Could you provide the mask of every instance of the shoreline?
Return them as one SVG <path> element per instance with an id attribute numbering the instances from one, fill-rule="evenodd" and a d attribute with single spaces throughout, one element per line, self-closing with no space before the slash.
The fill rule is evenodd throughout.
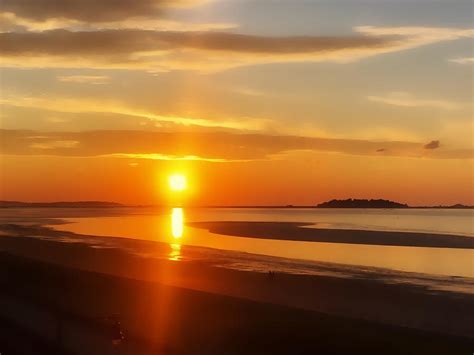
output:
<path id="1" fill-rule="evenodd" d="M 166 243 L 155 236 L 151 239 L 133 239 L 80 234 L 54 229 L 67 219 L 77 217 L 88 227 L 90 222 L 82 217 L 102 215 L 119 217 L 126 211 L 113 209 L 103 210 L 93 209 L 37 210 L 31 209 L 22 214 L 3 215 L 0 224 L 0 257 L 1 309 L 12 317 L 26 313 L 27 326 L 50 330 L 48 336 L 53 340 L 58 308 L 64 319 L 66 339 L 84 337 L 82 343 L 93 342 L 101 355 L 110 354 L 94 342 L 104 343 L 96 337 L 97 322 L 91 319 L 98 314 L 120 313 L 130 341 L 123 353 L 133 355 L 139 353 L 194 354 L 204 349 L 206 354 L 257 354 L 370 353 L 443 353 L 454 349 L 463 352 L 474 347 L 474 300 L 472 288 L 474 277 L 437 277 L 432 275 L 314 261 L 310 266 L 320 273 L 307 273 L 308 262 L 200 246 L 181 245 L 178 259 L 170 258 L 173 239 Z M 235 235 L 256 238 L 274 238 L 284 240 L 312 239 L 315 233 L 330 233 L 332 238 L 345 235 L 360 241 L 374 233 L 384 240 L 402 235 L 416 241 L 420 233 L 406 233 L 310 229 L 307 223 L 250 222 L 199 222 L 200 229 L 207 228 L 225 235 Z M 283 270 L 300 268 L 300 272 L 290 273 L 277 269 L 279 264 Z M 244 268 L 253 263 L 259 267 L 259 271 Z M 444 243 L 457 239 L 449 235 Z M 0 314 L 0 327 L 6 314 Z M 320 250 L 325 243 L 314 243 Z M 169 222 L 167 214 L 163 212 L 163 218 Z M 215 343 L 216 333 L 220 341 Z"/>
<path id="2" fill-rule="evenodd" d="M 403 283 L 418 286 L 422 285 L 432 290 L 442 290 L 474 294 L 470 284 L 474 287 L 474 278 L 467 276 L 455 276 L 423 273 L 412 271 L 404 271 L 381 267 L 346 264 L 327 261 L 320 261 L 304 259 L 295 259 L 278 256 L 265 255 L 242 251 L 219 249 L 204 246 L 182 245 L 182 254 L 177 260 L 186 263 L 196 263 L 203 266 L 264 274 L 271 270 L 279 273 L 291 275 L 322 276 L 363 279 L 375 278 L 386 283 Z M 30 225 L 0 224 L 0 236 L 13 236 L 19 239 L 24 238 L 29 238 L 68 245 L 77 244 L 100 249 L 115 249 L 123 251 L 137 257 L 147 258 L 151 257 L 161 261 L 170 259 L 170 244 L 166 242 L 123 237 L 84 235 L 68 231 L 58 230 L 56 226 L 62 226 L 65 222 L 60 221 L 53 224 L 46 220 L 48 226 Z"/>
<path id="3" fill-rule="evenodd" d="M 358 319 L 445 333 L 474 337 L 474 333 L 470 326 L 474 321 L 474 313 L 466 313 L 465 309 L 474 309 L 474 299 L 471 294 L 460 293 L 444 290 L 435 290 L 423 285 L 409 284 L 403 281 L 392 283 L 386 281 L 382 275 L 372 274 L 360 274 L 358 278 L 343 278 L 327 275 L 303 275 L 279 273 L 273 281 L 265 273 L 227 269 L 205 264 L 201 262 L 183 261 L 179 262 L 135 255 L 115 247 L 96 248 L 92 245 L 81 243 L 65 243 L 55 239 L 60 233 L 53 233 L 48 240 L 24 236 L 0 236 L 0 250 L 20 257 L 54 264 L 58 266 L 151 282 L 158 282 L 166 285 L 272 304 Z M 349 299 L 344 295 L 353 295 Z"/>

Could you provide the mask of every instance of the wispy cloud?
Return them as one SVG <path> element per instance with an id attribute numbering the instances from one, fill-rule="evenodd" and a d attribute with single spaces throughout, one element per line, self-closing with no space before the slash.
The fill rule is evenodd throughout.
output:
<path id="1" fill-rule="evenodd" d="M 92 32 L 106 30 L 131 29 L 159 31 L 205 31 L 228 30 L 238 27 L 235 23 L 221 22 L 185 22 L 160 18 L 150 17 L 136 17 L 120 20 L 95 23 L 64 18 L 50 18 L 43 20 L 37 20 L 19 17 L 13 13 L 7 12 L 0 12 L 0 32 L 41 32 L 61 29 L 76 32 Z"/>
<path id="2" fill-rule="evenodd" d="M 276 159 L 283 159 L 288 152 L 297 151 L 315 151 L 357 155 L 380 156 L 380 158 L 387 156 L 440 158 L 447 159 L 474 159 L 473 149 L 464 149 L 450 150 L 440 146 L 439 141 L 434 141 L 427 144 L 414 142 L 373 141 L 349 139 L 297 137 L 298 136 L 259 134 L 244 134 L 225 132 L 186 132 L 106 131 L 60 132 L 44 132 L 9 130 L 0 131 L 2 138 L 0 147 L 2 154 L 29 155 L 52 155 L 93 157 L 104 156 L 121 158 L 168 160 L 190 160 L 214 162 L 243 162 Z"/>
<path id="3" fill-rule="evenodd" d="M 450 59 L 450 63 L 451 62 L 459 64 L 474 64 L 474 57 L 460 57 L 462 58 L 458 58 Z"/>
<path id="4" fill-rule="evenodd" d="M 150 16 L 161 17 L 165 15 L 167 9 L 172 8 L 186 7 L 199 5 L 208 1 L 204 0 L 100 0 L 102 1 L 91 0 L 2 0 L 1 11 L 12 13 L 19 17 L 37 21 L 45 21 L 53 18 L 92 22 L 91 23 L 123 20 L 128 18 L 140 16 Z"/>
<path id="5" fill-rule="evenodd" d="M 432 99 L 420 98 L 413 95 L 409 93 L 403 92 L 392 92 L 385 95 L 372 95 L 367 97 L 369 101 L 396 106 L 405 107 L 426 107 L 438 109 L 453 110 L 459 109 L 463 106 L 458 103 L 446 100 L 438 99 Z"/>
<path id="6" fill-rule="evenodd" d="M 172 123 L 184 126 L 193 126 L 234 129 L 243 130 L 262 130 L 269 122 L 269 120 L 256 118 L 240 119 L 225 118 L 213 119 L 175 115 L 169 115 L 163 114 L 137 107 L 132 106 L 113 100 L 82 99 L 57 97 L 53 99 L 42 97 L 27 97 L 5 96 L 0 99 L 0 105 L 7 105 L 17 107 L 42 109 L 56 112 L 71 113 L 102 113 L 124 115 L 143 119 L 143 123 L 151 123 L 156 126 L 160 126 L 164 123 Z"/>
<path id="7" fill-rule="evenodd" d="M 265 92 L 258 90 L 246 87 L 235 87 L 231 89 L 234 92 L 243 95 L 257 97 L 264 96 L 265 94 Z"/>
<path id="8" fill-rule="evenodd" d="M 235 159 L 213 158 L 209 158 L 193 155 L 172 155 L 152 153 L 144 154 L 122 153 L 116 153 L 112 154 L 104 155 L 102 157 L 124 158 L 133 159 L 159 160 L 162 161 L 199 161 L 217 163 L 244 162 L 252 161 L 253 160 Z"/>
<path id="9" fill-rule="evenodd" d="M 432 27 L 415 26 L 391 27 L 365 26 L 359 26 L 355 28 L 356 32 L 357 32 L 372 36 L 393 36 L 397 37 L 401 40 L 399 44 L 402 48 L 406 49 L 418 47 L 424 45 L 445 41 L 454 40 L 464 38 L 472 38 L 474 35 L 474 28 L 454 28 Z"/>
<path id="10" fill-rule="evenodd" d="M 336 37 L 264 37 L 221 32 L 186 32 L 127 30 L 109 30 L 93 32 L 75 32 L 60 30 L 37 33 L 0 33 L 2 66 L 42 67 L 84 67 L 138 69 L 157 71 L 177 69 L 208 70 L 217 70 L 251 64 L 295 61 L 346 60 L 352 56 L 363 56 L 373 51 L 377 51 L 390 44 L 392 40 L 366 36 Z"/>
<path id="11" fill-rule="evenodd" d="M 233 32 L 171 31 L 134 30 L 128 29 L 93 31 L 77 31 L 58 30 L 35 33 L 8 32 L 0 34 L 0 53 L 2 57 L 2 65 L 8 67 L 44 67 L 81 68 L 85 67 L 102 68 L 140 69 L 150 71 L 166 71 L 179 69 L 205 71 L 223 70 L 240 66 L 270 63 L 291 62 L 310 62 L 329 61 L 345 63 L 376 55 L 406 50 L 444 41 L 448 41 L 474 36 L 474 29 L 466 29 L 410 27 L 375 27 L 365 26 L 355 28 L 354 35 L 341 37 L 317 36 L 271 37 L 238 34 Z"/>
<path id="12" fill-rule="evenodd" d="M 108 82 L 110 78 L 110 77 L 102 75 L 69 75 L 65 76 L 59 76 L 57 77 L 58 81 L 63 82 L 71 83 L 88 84 L 104 84 Z"/>
<path id="13" fill-rule="evenodd" d="M 30 148 L 43 150 L 60 149 L 66 148 L 66 149 L 70 148 L 74 148 L 78 146 L 80 142 L 79 141 L 71 140 L 51 140 L 47 138 L 49 137 L 29 137 L 32 139 L 36 141 L 38 141 L 37 142 L 30 144 Z"/>
<path id="14" fill-rule="evenodd" d="M 474 29 L 422 27 L 389 27 L 363 26 L 355 27 L 353 35 L 341 36 L 320 36 L 316 35 L 283 37 L 272 37 L 238 33 L 228 30 L 237 26 L 232 23 L 205 23 L 183 22 L 172 18 L 169 10 L 202 5 L 209 0 L 37 0 L 3 0 L 0 12 L 0 45 L 1 65 L 5 67 L 62 68 L 137 69 L 153 72 L 176 70 L 216 71 L 248 65 L 289 62 L 314 62 L 327 61 L 346 63 L 372 56 L 401 51 L 436 43 L 474 36 Z"/>

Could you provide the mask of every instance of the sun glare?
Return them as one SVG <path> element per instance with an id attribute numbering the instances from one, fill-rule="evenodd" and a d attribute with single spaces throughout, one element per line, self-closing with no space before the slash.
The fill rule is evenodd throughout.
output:
<path id="1" fill-rule="evenodd" d="M 182 191 L 186 189 L 187 187 L 187 181 L 185 176 L 181 174 L 174 174 L 169 177 L 169 185 L 171 190 L 176 191 Z"/>
<path id="2" fill-rule="evenodd" d="M 172 211 L 171 224 L 172 222 L 171 228 L 172 226 L 172 234 L 175 239 L 181 238 L 183 234 L 184 224 L 183 208 L 173 208 Z"/>

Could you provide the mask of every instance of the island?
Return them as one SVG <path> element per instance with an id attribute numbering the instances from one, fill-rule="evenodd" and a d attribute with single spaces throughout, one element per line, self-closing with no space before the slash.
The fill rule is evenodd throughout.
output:
<path id="1" fill-rule="evenodd" d="M 474 206 L 468 205 L 459 204 L 449 205 L 425 206 L 410 206 L 406 204 L 401 203 L 383 199 L 354 199 L 350 198 L 350 199 L 339 200 L 335 199 L 325 202 L 316 205 L 315 208 L 368 208 L 389 209 L 400 208 L 423 209 L 473 209 Z"/>
<path id="2" fill-rule="evenodd" d="M 316 208 L 409 208 L 408 204 L 404 204 L 388 200 L 380 199 L 351 199 L 339 200 L 335 199 L 317 205 Z"/>

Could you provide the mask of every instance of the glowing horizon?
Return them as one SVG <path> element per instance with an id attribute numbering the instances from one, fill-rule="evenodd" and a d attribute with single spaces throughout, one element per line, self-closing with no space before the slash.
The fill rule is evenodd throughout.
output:
<path id="1" fill-rule="evenodd" d="M 99 200 L 141 205 L 312 205 L 332 199 L 359 198 L 382 198 L 415 205 L 474 204 L 474 116 L 472 81 L 472 2 L 465 0 L 455 0 L 431 6 L 427 1 L 255 1 L 167 1 L 164 8 L 160 1 L 128 2 L 90 6 L 86 12 L 75 6 L 38 6 L 38 1 L 28 0 L 20 5 L 0 9 L 3 28 L 0 32 L 1 107 L 0 140 L 0 199 L 14 201 L 58 201 Z M 184 178 L 174 176 L 170 182 L 169 174 L 182 174 Z"/>

